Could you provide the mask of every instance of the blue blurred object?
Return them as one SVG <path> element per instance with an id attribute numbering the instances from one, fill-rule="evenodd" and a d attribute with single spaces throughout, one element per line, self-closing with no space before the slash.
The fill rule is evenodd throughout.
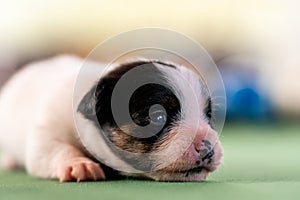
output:
<path id="1" fill-rule="evenodd" d="M 218 64 L 224 83 L 226 92 L 227 102 L 227 120 L 249 121 L 259 121 L 274 120 L 272 108 L 271 101 L 268 101 L 269 97 L 265 95 L 258 84 L 258 75 L 256 69 L 253 65 L 249 66 L 240 62 L 224 62 Z"/>

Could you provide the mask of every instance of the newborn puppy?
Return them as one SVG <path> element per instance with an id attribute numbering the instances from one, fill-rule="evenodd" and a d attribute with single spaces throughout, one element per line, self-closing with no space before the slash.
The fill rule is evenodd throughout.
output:
<path id="1" fill-rule="evenodd" d="M 213 171 L 220 165 L 222 157 L 222 148 L 218 139 L 218 135 L 211 126 L 211 118 L 212 102 L 205 84 L 188 68 L 159 61 L 147 60 L 139 60 L 115 66 L 103 75 L 100 80 L 93 80 L 91 85 L 83 85 L 83 92 L 78 101 L 73 101 L 75 83 L 81 67 L 84 60 L 70 56 L 62 56 L 31 64 L 16 74 L 2 89 L 0 97 L 0 145 L 3 153 L 2 164 L 4 168 L 9 169 L 24 167 L 30 175 L 39 177 L 59 179 L 61 181 L 77 181 L 109 179 L 115 171 L 120 175 L 144 177 L 160 181 L 200 181 L 205 180 L 209 172 Z M 150 64 L 148 76 L 153 76 L 180 93 L 179 97 L 170 89 L 158 84 L 147 84 L 138 88 L 131 96 L 128 107 L 132 122 L 124 121 L 118 125 L 113 116 L 111 105 L 111 101 L 113 90 L 120 78 L 130 70 L 145 64 Z M 185 95 L 185 88 L 172 75 L 174 69 L 189 81 L 198 98 L 198 105 L 190 105 L 190 97 Z M 129 133 L 136 132 L 133 123 L 141 127 L 151 124 L 164 127 L 152 137 L 135 137 Z M 117 153 L 117 148 L 134 153 L 150 153 L 151 164 Z M 150 169 L 140 173 L 133 173 L 126 171 L 117 171 L 122 165 L 133 166 L 134 162 L 140 162 L 139 166 Z M 113 161 L 115 167 L 111 170 L 103 164 L 99 163 L 98 157 Z M 78 128 L 74 117 L 83 122 L 84 138 L 78 139 L 83 134 L 78 132 Z M 195 106 L 199 107 L 201 114 L 195 117 L 192 113 Z M 158 109 L 151 110 L 150 107 L 157 104 L 163 106 L 164 110 Z M 161 167 L 170 158 L 176 158 L 168 165 Z M 99 67 L 105 69 L 106 65 L 102 63 L 94 63 Z M 195 121 L 199 122 L 199 126 L 190 122 Z M 107 138 L 114 147 L 102 138 Z M 96 153 L 87 150 L 96 148 Z M 162 152 L 152 154 L 150 152 Z"/>

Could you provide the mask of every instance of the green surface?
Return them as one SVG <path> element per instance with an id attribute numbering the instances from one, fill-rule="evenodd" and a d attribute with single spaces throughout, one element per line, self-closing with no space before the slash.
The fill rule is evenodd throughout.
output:
<path id="1" fill-rule="evenodd" d="M 23 172 L 0 172 L 0 199 L 6 200 L 13 199 L 82 199 L 86 198 L 111 199 L 140 199 L 144 200 L 163 199 L 179 199 L 183 200 L 198 199 L 226 199 L 249 199 L 253 200 L 262 199 L 300 199 L 300 126 L 291 125 L 271 126 L 262 125 L 258 126 L 236 126 L 225 127 L 221 137 L 225 151 L 225 156 L 224 163 L 220 169 L 209 177 L 209 180 L 205 182 L 187 183 L 172 183 L 134 180 L 78 183 L 61 183 L 51 180 L 43 180 L 34 178 L 27 175 Z"/>

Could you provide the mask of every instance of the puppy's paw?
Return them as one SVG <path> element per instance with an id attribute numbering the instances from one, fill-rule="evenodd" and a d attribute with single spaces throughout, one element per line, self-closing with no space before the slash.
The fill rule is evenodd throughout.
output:
<path id="1" fill-rule="evenodd" d="M 5 170 L 10 170 L 19 169 L 23 167 L 11 156 L 7 154 L 3 154 L 1 157 L 1 164 L 0 162 L 1 168 L 3 168 Z"/>
<path id="2" fill-rule="evenodd" d="M 73 158 L 63 161 L 58 168 L 57 173 L 57 178 L 61 181 L 59 182 L 76 181 L 78 182 L 83 181 L 88 181 L 93 180 L 93 181 L 105 179 L 105 175 L 101 167 L 96 163 L 85 157 L 75 157 L 77 158 Z"/>

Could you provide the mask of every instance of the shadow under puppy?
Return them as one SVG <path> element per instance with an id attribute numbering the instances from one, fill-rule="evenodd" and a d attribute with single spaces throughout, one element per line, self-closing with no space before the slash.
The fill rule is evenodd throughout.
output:
<path id="1" fill-rule="evenodd" d="M 73 101 L 75 84 L 83 62 L 80 58 L 69 56 L 62 56 L 30 64 L 11 78 L 1 91 L 0 98 L 0 145 L 3 153 L 2 160 L 2 166 L 7 169 L 25 167 L 28 173 L 38 177 L 59 179 L 61 181 L 79 181 L 109 179 L 115 174 L 148 178 L 160 181 L 201 181 L 206 179 L 208 174 L 216 169 L 221 163 L 223 152 L 218 136 L 211 126 L 211 110 L 213 105 L 206 86 L 192 71 L 185 67 L 154 60 L 138 60 L 118 65 L 104 74 L 100 80 L 92 80 L 91 84 L 83 85 L 83 91 L 78 101 Z M 132 121 L 124 121 L 118 125 L 113 116 L 111 104 L 113 90 L 120 78 L 129 71 L 144 64 L 150 64 L 146 76 L 152 76 L 164 82 L 173 90 L 158 84 L 151 83 L 139 87 L 132 95 L 129 102 L 129 111 Z M 135 132 L 135 124 L 142 127 L 149 124 L 162 127 L 160 131 L 150 137 L 135 137 L 128 132 Z M 198 105 L 191 104 L 190 97 L 186 95 L 184 86 L 173 75 L 174 69 L 188 80 L 198 99 Z M 141 154 L 151 154 L 151 163 L 146 163 L 131 157 L 127 157 L 117 153 L 116 148 L 129 152 Z M 80 138 L 74 116 L 83 122 L 84 135 L 88 137 L 83 144 Z M 141 166 L 147 169 L 138 174 L 120 170 L 123 165 L 134 168 Z M 98 157 L 112 161 L 114 165 L 112 169 L 98 162 Z M 199 106 L 200 116 L 195 116 L 193 112 L 195 106 Z M 99 67 L 105 69 L 106 63 L 93 63 Z M 149 109 L 154 105 L 160 105 L 165 109 Z M 102 136 L 105 136 L 114 147 L 110 146 L 104 141 Z M 97 153 L 89 152 L 90 144 Z M 180 95 L 175 95 L 173 91 L 177 91 Z M 192 123 L 197 120 L 198 124 Z"/>

